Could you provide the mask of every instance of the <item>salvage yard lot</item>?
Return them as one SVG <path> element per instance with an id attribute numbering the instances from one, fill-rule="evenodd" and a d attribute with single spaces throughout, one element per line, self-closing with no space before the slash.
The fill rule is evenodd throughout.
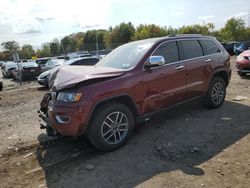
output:
<path id="1" fill-rule="evenodd" d="M 231 65 L 233 70 L 230 84 L 227 91 L 226 101 L 221 108 L 214 110 L 206 110 L 198 101 L 179 106 L 156 115 L 147 123 L 137 127 L 133 136 L 123 148 L 110 153 L 101 153 L 91 146 L 85 138 L 68 138 L 52 139 L 47 137 L 39 127 L 40 122 L 37 113 L 40 101 L 47 90 L 33 83 L 11 90 L 6 90 L 0 93 L 0 187 L 132 187 L 136 186 L 143 187 L 250 187 L 250 123 L 249 119 L 250 111 L 250 76 L 241 79 L 235 71 L 235 58 L 232 58 Z M 246 100 L 236 101 L 232 100 L 238 95 L 247 96 Z"/>

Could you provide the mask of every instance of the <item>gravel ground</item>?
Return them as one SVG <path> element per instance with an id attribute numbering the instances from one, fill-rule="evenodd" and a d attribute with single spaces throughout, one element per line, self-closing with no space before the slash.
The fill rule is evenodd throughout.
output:
<path id="1" fill-rule="evenodd" d="M 199 101 L 182 105 L 156 115 L 147 123 L 137 127 L 133 136 L 123 148 L 110 153 L 101 153 L 91 146 L 85 138 L 70 138 L 50 139 L 44 134 L 44 130 L 39 129 L 39 119 L 36 112 L 42 97 L 47 91 L 36 84 L 28 84 L 17 89 L 7 90 L 0 93 L 0 174 L 0 187 L 122 187 L 188 187 L 192 188 L 199 187 L 250 187 L 250 124 L 249 120 L 250 102 L 250 76 L 241 79 L 236 72 L 233 57 L 231 66 L 233 70 L 231 81 L 227 91 L 226 101 L 221 108 L 214 110 L 208 110 L 202 107 Z M 237 95 L 248 97 L 239 101 L 233 100 Z"/>

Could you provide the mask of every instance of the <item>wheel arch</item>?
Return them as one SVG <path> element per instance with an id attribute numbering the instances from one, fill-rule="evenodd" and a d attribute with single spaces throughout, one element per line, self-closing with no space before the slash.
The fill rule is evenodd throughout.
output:
<path id="1" fill-rule="evenodd" d="M 120 94 L 122 95 L 113 96 L 109 98 L 107 98 L 97 101 L 91 110 L 88 117 L 84 131 L 85 132 L 87 132 L 89 127 L 89 125 L 93 116 L 93 115 L 96 111 L 101 105 L 110 103 L 111 102 L 115 102 L 120 103 L 124 105 L 130 109 L 135 121 L 139 115 L 139 113 L 135 103 L 133 101 L 131 97 L 127 94 Z"/>
<path id="2" fill-rule="evenodd" d="M 221 70 L 216 72 L 215 71 L 213 78 L 218 77 L 222 78 L 225 82 L 227 87 L 229 83 L 229 77 L 226 71 L 225 70 Z"/>

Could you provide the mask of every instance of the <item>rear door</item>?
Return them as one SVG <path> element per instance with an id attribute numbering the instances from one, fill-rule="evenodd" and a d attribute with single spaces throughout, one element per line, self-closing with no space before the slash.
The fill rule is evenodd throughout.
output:
<path id="1" fill-rule="evenodd" d="M 165 64 L 161 66 L 155 67 L 148 70 L 144 70 L 143 75 L 144 87 L 145 91 L 144 110 L 145 113 L 149 113 L 153 111 L 158 110 L 162 108 L 170 105 L 175 104 L 183 100 L 185 96 L 185 68 L 182 62 L 179 61 L 179 55 L 178 46 L 176 40 L 171 42 L 166 42 L 162 44 L 153 52 L 152 56 L 163 56 L 165 59 Z"/>
<path id="2" fill-rule="evenodd" d="M 209 85 L 210 80 L 212 79 L 213 75 L 212 71 L 213 71 L 215 67 L 215 64 L 216 62 L 219 66 L 218 62 L 221 62 L 221 66 L 224 66 L 223 61 L 221 61 L 221 55 L 222 51 L 221 50 L 213 40 L 207 39 L 201 39 L 200 42 L 202 46 L 204 54 L 204 62 L 206 67 L 204 71 L 206 71 L 206 75 L 204 85 L 203 92 L 207 92 L 206 91 Z"/>
<path id="3" fill-rule="evenodd" d="M 180 56 L 182 61 L 183 61 L 186 68 L 186 82 L 187 96 L 186 94 L 187 99 L 190 99 L 195 97 L 200 96 L 204 93 L 204 88 L 207 82 L 208 78 L 212 71 L 212 63 L 211 59 L 204 56 L 203 54 L 203 50 L 201 44 L 199 40 L 189 39 L 185 40 L 178 41 L 178 42 L 180 49 Z"/>

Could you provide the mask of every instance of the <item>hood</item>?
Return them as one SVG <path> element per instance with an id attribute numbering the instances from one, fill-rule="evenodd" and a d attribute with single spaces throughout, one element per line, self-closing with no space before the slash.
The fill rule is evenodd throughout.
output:
<path id="1" fill-rule="evenodd" d="M 52 72 L 51 73 L 49 80 L 49 84 L 50 88 L 54 88 L 57 90 L 73 87 L 78 83 L 88 80 L 99 78 L 105 78 L 110 77 L 119 76 L 125 73 L 127 71 L 123 69 L 112 68 L 108 67 L 84 66 L 62 66 Z"/>

